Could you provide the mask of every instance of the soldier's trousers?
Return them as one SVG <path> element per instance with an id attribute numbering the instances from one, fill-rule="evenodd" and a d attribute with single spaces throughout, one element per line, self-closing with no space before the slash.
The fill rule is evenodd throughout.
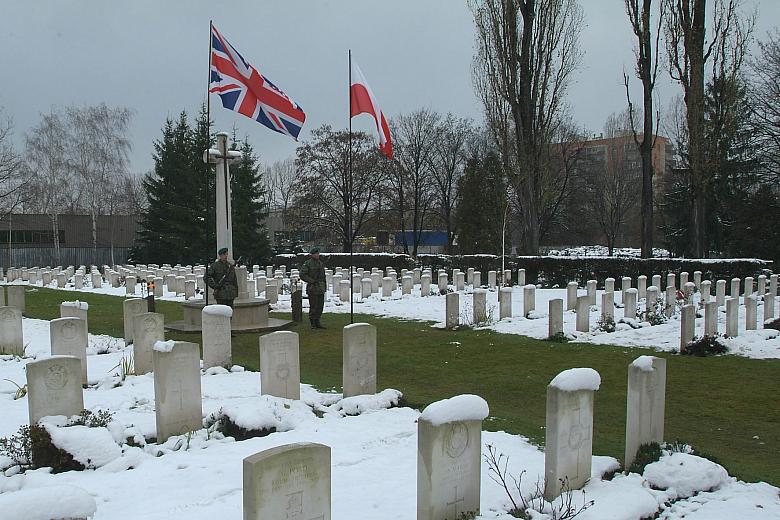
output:
<path id="1" fill-rule="evenodd" d="M 315 320 L 319 320 L 323 312 L 325 295 L 323 294 L 308 294 L 309 304 L 309 319 L 313 321 Z"/>

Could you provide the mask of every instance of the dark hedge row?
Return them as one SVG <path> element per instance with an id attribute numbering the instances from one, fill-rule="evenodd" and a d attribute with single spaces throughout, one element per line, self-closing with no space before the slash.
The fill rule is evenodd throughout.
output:
<path id="1" fill-rule="evenodd" d="M 642 274 L 648 276 L 648 285 L 653 274 L 660 274 L 665 283 L 667 273 L 689 272 L 691 282 L 695 271 L 702 271 L 704 279 L 712 280 L 738 278 L 770 273 L 773 268 L 773 262 L 754 259 L 699 260 L 693 259 L 660 258 L 648 259 L 617 257 L 574 257 L 539 256 L 535 257 L 505 257 L 504 268 L 513 270 L 513 282 L 517 282 L 517 268 L 523 268 L 526 272 L 526 283 L 540 284 L 545 287 L 564 286 L 570 281 L 576 281 L 582 285 L 592 279 L 599 280 L 599 286 L 603 286 L 604 279 L 612 277 L 619 281 L 621 277 L 628 276 L 634 279 Z M 450 270 L 456 268 L 464 271 L 470 267 L 482 272 L 484 281 L 489 270 L 501 271 L 502 257 L 491 255 L 418 255 L 416 263 L 408 255 L 374 254 L 353 254 L 354 266 L 369 269 L 376 267 L 382 269 L 391 266 L 398 272 L 415 267 Z M 328 268 L 349 266 L 349 254 L 328 254 L 322 253 L 321 258 Z M 296 256 L 290 255 L 281 255 L 274 258 L 274 265 L 285 265 L 289 268 L 298 268 L 309 255 L 301 254 Z"/>

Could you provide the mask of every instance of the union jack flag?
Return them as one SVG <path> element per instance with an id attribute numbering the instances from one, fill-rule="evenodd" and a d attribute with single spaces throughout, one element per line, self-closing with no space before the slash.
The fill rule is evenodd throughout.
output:
<path id="1" fill-rule="evenodd" d="M 211 63 L 209 92 L 219 94 L 224 108 L 238 112 L 259 122 L 272 130 L 289 136 L 296 140 L 306 117 L 302 109 L 282 91 L 247 62 L 241 55 L 211 24 Z"/>

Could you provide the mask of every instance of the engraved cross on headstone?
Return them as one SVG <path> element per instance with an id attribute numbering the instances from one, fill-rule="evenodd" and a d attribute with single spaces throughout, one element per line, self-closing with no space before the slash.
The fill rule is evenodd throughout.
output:
<path id="1" fill-rule="evenodd" d="M 462 496 L 458 498 L 459 493 L 458 492 L 458 487 L 457 484 L 454 488 L 454 500 L 446 503 L 447 507 L 452 506 L 453 510 L 454 517 L 452 518 L 456 519 L 460 511 L 459 503 L 460 504 L 465 502 L 465 497 Z"/>

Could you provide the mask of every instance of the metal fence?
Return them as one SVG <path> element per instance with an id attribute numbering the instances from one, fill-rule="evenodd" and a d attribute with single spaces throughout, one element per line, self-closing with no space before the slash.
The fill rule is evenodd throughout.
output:
<path id="1" fill-rule="evenodd" d="M 59 258 L 56 257 L 54 247 L 11 248 L 10 257 L 7 244 L 0 246 L 0 264 L 3 268 L 14 267 L 52 266 L 59 265 L 65 266 L 72 265 L 76 266 L 85 265 L 101 265 L 106 264 L 111 265 L 127 263 L 131 247 L 99 247 L 95 250 L 90 247 L 60 247 L 59 252 Z"/>

